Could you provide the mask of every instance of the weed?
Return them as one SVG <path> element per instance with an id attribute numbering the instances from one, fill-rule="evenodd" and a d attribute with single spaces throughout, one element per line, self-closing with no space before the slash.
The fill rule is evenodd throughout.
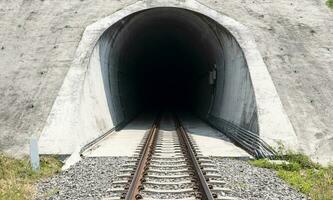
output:
<path id="1" fill-rule="evenodd" d="M 331 8 L 332 10 L 333 8 L 333 0 L 327 0 L 326 2 L 327 6 Z"/>
<path id="2" fill-rule="evenodd" d="M 31 168 L 31 166 L 28 158 L 20 159 L 15 159 L 7 156 L 3 154 L 0 154 L 0 200 L 9 200 L 7 199 L 16 200 L 31 199 L 35 191 L 34 185 L 37 180 L 50 176 L 60 171 L 62 164 L 56 157 L 51 156 L 47 156 L 41 157 L 41 168 L 39 172 L 34 172 Z"/>
<path id="3" fill-rule="evenodd" d="M 278 156 L 281 159 L 285 160 L 287 162 L 278 163 L 280 164 L 269 162 L 268 160 L 264 159 L 250 161 L 251 164 L 257 167 L 267 168 L 276 170 L 279 177 L 284 180 L 293 187 L 299 191 L 307 195 L 314 200 L 333 200 L 333 166 L 325 167 L 321 166 L 317 163 L 312 162 L 310 158 L 305 155 L 288 152 L 287 154 Z"/>

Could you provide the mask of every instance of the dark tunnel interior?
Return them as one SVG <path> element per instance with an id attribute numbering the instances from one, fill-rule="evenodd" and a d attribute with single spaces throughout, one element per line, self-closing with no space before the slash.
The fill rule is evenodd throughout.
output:
<path id="1" fill-rule="evenodd" d="M 172 33 L 173 28 L 164 31 L 160 28 L 156 26 L 156 30 L 162 31 L 161 33 L 157 32 L 149 33 L 144 35 L 138 46 L 141 50 L 138 50 L 139 54 L 134 56 L 135 60 L 138 79 L 140 98 L 145 108 L 156 109 L 168 109 L 177 110 L 183 108 L 188 108 L 192 101 L 193 97 L 195 81 L 206 74 L 207 70 L 195 71 L 192 69 L 199 69 L 203 66 L 207 65 L 209 61 L 205 57 L 200 54 L 200 50 L 191 43 L 191 38 L 187 37 L 183 37 Z"/>
<path id="2" fill-rule="evenodd" d="M 208 94 L 204 97 L 210 101 L 213 86 L 209 82 L 209 72 L 213 70 L 216 63 L 213 45 L 218 45 L 217 43 L 204 41 L 205 34 L 196 24 L 188 23 L 188 19 L 183 16 L 178 12 L 173 13 L 160 11 L 159 15 L 149 16 L 149 12 L 144 14 L 142 21 L 139 19 L 134 23 L 129 22 L 129 26 L 134 26 L 129 34 L 128 38 L 121 47 L 122 54 L 119 64 L 119 68 L 134 75 L 131 79 L 134 83 L 130 86 L 136 95 L 133 99 L 142 111 L 155 111 L 159 110 L 182 111 L 193 111 L 198 103 L 198 94 L 203 92 L 197 91 L 204 87 Z M 120 82 L 129 80 L 124 77 L 124 79 L 119 79 Z M 208 103 L 200 100 L 203 104 Z"/>

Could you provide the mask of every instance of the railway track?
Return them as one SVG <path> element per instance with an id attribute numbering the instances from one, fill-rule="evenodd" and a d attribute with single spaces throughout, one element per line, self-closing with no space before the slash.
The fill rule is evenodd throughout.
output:
<path id="1" fill-rule="evenodd" d="M 200 152 L 196 144 L 181 125 L 180 121 L 175 117 L 169 114 L 157 119 L 150 130 L 144 137 L 137 150 L 137 154 L 129 158 L 125 165 L 121 166 L 121 174 L 117 176 L 117 179 L 113 181 L 110 191 L 111 197 L 106 200 L 122 199 L 131 200 L 139 199 L 150 200 L 169 200 L 173 199 L 194 200 L 200 199 L 209 200 L 232 200 L 237 199 L 229 196 L 231 191 L 224 187 L 225 183 L 221 178 L 213 163 L 208 157 L 204 157 Z"/>

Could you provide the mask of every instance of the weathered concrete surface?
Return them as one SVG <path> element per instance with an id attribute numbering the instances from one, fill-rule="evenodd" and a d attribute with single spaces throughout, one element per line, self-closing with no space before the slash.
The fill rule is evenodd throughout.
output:
<path id="1" fill-rule="evenodd" d="M 238 20 L 250 28 L 254 35 L 258 46 L 274 82 L 285 109 L 291 121 L 296 132 L 301 150 L 316 160 L 325 163 L 333 161 L 333 101 L 332 103 L 333 94 L 333 13 L 328 9 L 323 0 L 291 1 L 286 0 L 278 1 L 251 1 L 245 0 L 234 2 L 236 1 L 204 1 L 200 0 L 200 2 L 212 5 L 220 11 Z"/>
<path id="2" fill-rule="evenodd" d="M 231 142 L 224 134 L 215 129 L 214 129 L 207 124 L 202 121 L 201 120 L 189 115 L 184 115 L 186 116 L 181 117 L 182 124 L 193 139 L 196 143 L 199 148 L 200 152 L 205 156 L 222 157 L 241 158 L 248 159 L 252 157 L 245 151 Z"/>
<path id="3" fill-rule="evenodd" d="M 144 136 L 149 130 L 152 126 L 154 120 L 154 116 L 148 116 L 142 115 L 132 121 L 121 130 L 113 133 L 108 136 L 82 153 L 86 157 L 95 157 L 116 156 L 133 156 L 138 146 L 143 139 Z"/>
<path id="4" fill-rule="evenodd" d="M 109 14 L 134 1 L 87 1 L 66 2 L 68 1 L 4 1 L 0 2 L 0 45 L 4 47 L 0 51 L 0 99 L 0 148 L 9 153 L 18 155 L 27 152 L 27 145 L 28 139 L 32 133 L 40 133 L 72 59 L 85 26 Z M 331 66 L 333 65 L 333 27 L 332 14 L 325 5 L 323 1 L 313 0 L 304 1 L 300 0 L 291 2 L 287 0 L 277 1 L 255 1 L 239 0 L 215 1 L 199 0 L 204 4 L 236 19 L 251 29 L 278 91 L 288 115 L 298 136 L 299 143 L 302 150 L 316 159 L 325 162 L 332 160 L 333 137 L 332 133 L 333 123 L 332 108 L 333 74 Z"/>
<path id="5" fill-rule="evenodd" d="M 13 155 L 21 155 L 28 152 L 28 142 L 30 137 L 33 133 L 40 134 L 53 103 L 70 65 L 83 32 L 86 26 L 101 18 L 114 12 L 124 6 L 130 4 L 135 1 L 109 1 L 105 0 L 95 1 L 38 1 L 17 0 L 13 1 L 0 1 L 0 101 L 0 149 Z"/>

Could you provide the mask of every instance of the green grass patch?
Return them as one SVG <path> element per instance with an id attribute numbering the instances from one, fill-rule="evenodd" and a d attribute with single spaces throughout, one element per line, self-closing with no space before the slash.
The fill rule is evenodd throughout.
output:
<path id="1" fill-rule="evenodd" d="M 31 166 L 28 158 L 19 159 L 15 159 L 0 153 L 0 200 L 20 200 L 31 199 L 35 193 L 35 184 L 37 180 L 47 177 L 59 172 L 61 168 L 62 164 L 56 157 L 52 156 L 42 156 L 40 162 L 41 168 L 39 172 L 34 172 L 31 168 Z"/>
<path id="2" fill-rule="evenodd" d="M 333 166 L 325 167 L 311 161 L 307 156 L 300 154 L 289 153 L 284 156 L 280 156 L 280 159 L 288 162 L 278 164 L 269 162 L 268 160 L 263 159 L 250 161 L 251 164 L 257 167 L 273 169 L 277 171 L 277 175 L 288 183 L 293 187 L 299 191 L 307 195 L 314 200 L 333 200 Z"/>
<path id="3" fill-rule="evenodd" d="M 327 6 L 331 8 L 332 10 L 333 8 L 333 0 L 327 0 L 326 2 Z"/>

